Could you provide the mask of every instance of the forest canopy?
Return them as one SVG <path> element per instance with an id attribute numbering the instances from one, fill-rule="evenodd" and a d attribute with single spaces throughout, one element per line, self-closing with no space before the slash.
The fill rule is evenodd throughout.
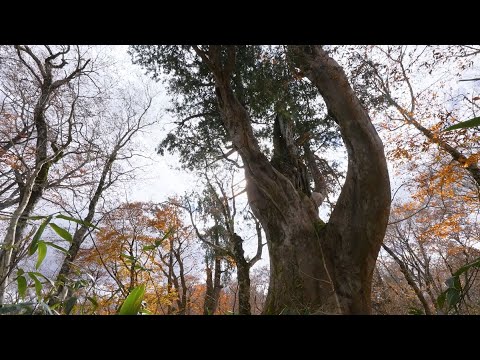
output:
<path id="1" fill-rule="evenodd" d="M 480 195 L 479 45 L 430 46 L 211 45 L 51 46 L 1 45 L 0 58 L 0 314 L 154 314 L 158 315 L 271 314 L 480 314 L 479 280 L 480 255 L 478 218 Z"/>

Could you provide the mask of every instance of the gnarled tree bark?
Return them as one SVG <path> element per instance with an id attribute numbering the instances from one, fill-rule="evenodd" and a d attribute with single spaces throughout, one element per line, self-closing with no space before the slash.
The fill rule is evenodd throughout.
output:
<path id="1" fill-rule="evenodd" d="M 217 46 L 210 46 L 207 53 L 195 47 L 197 53 L 209 67 L 215 78 L 217 99 L 224 125 L 244 163 L 249 203 L 255 215 L 260 221 L 266 234 L 270 257 L 270 287 L 264 312 L 268 314 L 311 313 L 342 313 L 349 314 L 370 313 L 370 294 L 371 280 L 376 258 L 384 236 L 387 223 L 390 203 L 390 189 L 387 167 L 382 144 L 366 112 L 355 95 L 341 67 L 318 46 L 306 47 L 293 47 L 289 49 L 293 59 L 323 96 L 330 112 L 338 124 L 348 152 L 348 171 L 344 187 L 330 220 L 326 227 L 319 219 L 315 205 L 306 191 L 302 191 L 297 184 L 292 183 L 292 177 L 273 166 L 262 152 L 253 132 L 249 115 L 232 90 L 230 78 L 235 65 L 235 47 L 227 47 L 226 52 Z"/>

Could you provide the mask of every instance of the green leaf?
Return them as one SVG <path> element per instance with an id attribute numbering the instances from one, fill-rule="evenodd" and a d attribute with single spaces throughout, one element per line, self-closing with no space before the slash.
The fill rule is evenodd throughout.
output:
<path id="1" fill-rule="evenodd" d="M 461 283 L 459 277 L 460 276 L 453 276 L 445 281 L 445 283 L 448 287 L 449 288 L 455 289 L 461 291 Z"/>
<path id="2" fill-rule="evenodd" d="M 98 308 L 99 305 L 96 299 L 92 297 L 87 297 L 87 301 L 88 299 L 94 306 L 93 312 L 94 311 Z"/>
<path id="3" fill-rule="evenodd" d="M 467 128 L 473 127 L 480 126 L 480 117 L 476 117 L 469 120 L 462 122 L 459 123 L 449 127 L 442 131 L 451 131 L 451 130 Z"/>
<path id="4" fill-rule="evenodd" d="M 81 225 L 93 228 L 97 230 L 99 230 L 99 228 L 87 221 L 80 220 L 75 218 L 63 215 L 60 214 L 55 217 L 58 218 L 66 220 L 75 222 Z"/>
<path id="5" fill-rule="evenodd" d="M 92 284 L 95 284 L 96 282 L 95 278 L 89 273 L 84 273 L 84 275 L 88 276 L 88 277 L 90 280 Z M 88 282 L 87 283 L 88 285 Z"/>
<path id="6" fill-rule="evenodd" d="M 52 217 L 51 215 L 45 219 L 39 227 L 34 236 L 32 242 L 29 247 L 28 254 L 29 256 L 33 255 L 36 251 L 38 246 L 38 242 L 44 231 L 47 225 L 50 221 L 51 221 Z"/>
<path id="7" fill-rule="evenodd" d="M 162 241 L 163 243 L 163 240 L 167 239 L 174 231 L 175 230 L 174 227 L 171 227 L 165 234 L 162 238 L 160 242 L 160 245 Z M 157 243 L 159 241 L 156 241 L 156 245 Z"/>
<path id="8" fill-rule="evenodd" d="M 135 315 L 139 312 L 141 305 L 145 292 L 145 284 L 138 286 L 132 290 L 125 300 L 120 309 L 119 314 L 122 315 Z"/>
<path id="9" fill-rule="evenodd" d="M 413 315 L 424 315 L 424 311 L 421 309 L 413 307 L 410 307 L 408 311 L 408 314 Z"/>
<path id="10" fill-rule="evenodd" d="M 41 297 L 41 291 L 43 287 L 43 286 L 35 274 L 31 272 L 28 272 L 28 274 L 33 281 L 34 281 L 35 285 L 35 289 L 36 293 L 39 298 Z"/>
<path id="11" fill-rule="evenodd" d="M 45 219 L 49 216 L 30 216 L 32 217 L 27 217 L 28 220 L 40 220 Z"/>
<path id="12" fill-rule="evenodd" d="M 48 282 L 49 282 L 50 285 L 54 286 L 54 282 L 44 275 L 42 273 L 38 272 L 30 272 L 26 273 L 29 275 L 33 274 L 34 276 L 43 278 L 44 279 Z"/>
<path id="13" fill-rule="evenodd" d="M 445 303 L 446 299 L 446 291 L 444 291 L 438 296 L 437 300 L 437 304 L 439 308 L 444 308 Z"/>
<path id="14" fill-rule="evenodd" d="M 470 263 L 463 266 L 456 271 L 453 275 L 455 276 L 459 276 L 473 267 L 480 267 L 480 258 L 478 258 L 476 259 Z"/>
<path id="15" fill-rule="evenodd" d="M 20 268 L 18 268 L 17 272 L 17 276 L 20 276 L 24 274 L 26 272 L 22 269 Z"/>
<path id="16" fill-rule="evenodd" d="M 129 260 L 134 261 L 136 260 L 136 257 L 134 256 L 129 255 L 125 254 L 121 254 L 120 256 Z"/>
<path id="17" fill-rule="evenodd" d="M 61 237 L 69 242 L 71 242 L 73 241 L 72 236 L 68 231 L 60 227 L 57 224 L 53 223 L 49 223 L 50 227 Z"/>
<path id="18" fill-rule="evenodd" d="M 77 297 L 70 297 L 69 299 L 65 301 L 65 310 L 64 310 L 66 315 L 69 315 L 77 301 Z"/>
<path id="19" fill-rule="evenodd" d="M 154 245 L 147 245 L 142 247 L 142 250 L 145 251 L 152 250 L 162 245 L 165 239 L 166 239 L 174 232 L 174 228 L 172 227 L 167 231 L 161 239 L 155 241 Z"/>
<path id="20" fill-rule="evenodd" d="M 49 305 L 51 310 L 54 310 L 60 307 L 61 303 L 57 302 L 52 305 Z"/>
<path id="21" fill-rule="evenodd" d="M 448 288 L 446 292 L 446 301 L 448 309 L 450 309 L 456 305 L 460 300 L 460 291 L 454 288 Z"/>
<path id="22" fill-rule="evenodd" d="M 0 315 L 7 314 L 18 314 L 22 312 L 22 310 L 26 310 L 26 311 L 31 314 L 33 310 L 32 306 L 36 304 L 30 302 L 28 303 L 23 303 L 8 305 L 3 305 L 0 309 Z"/>
<path id="23" fill-rule="evenodd" d="M 24 298 L 26 294 L 27 287 L 27 283 L 26 278 L 22 275 L 23 276 L 18 276 L 17 279 L 18 291 L 20 298 L 24 299 Z"/>
<path id="24" fill-rule="evenodd" d="M 47 246 L 44 241 L 39 241 L 38 244 L 38 257 L 37 261 L 35 265 L 35 267 L 38 271 L 38 269 L 42 263 L 46 256 L 47 252 Z"/>
<path id="25" fill-rule="evenodd" d="M 150 271 L 152 270 L 148 269 L 137 263 L 136 265 L 135 263 L 134 269 L 137 270 L 146 271 Z"/>
<path id="26" fill-rule="evenodd" d="M 78 280 L 74 283 L 73 288 L 76 289 L 80 289 L 86 287 L 88 285 L 88 281 L 86 280 L 80 279 L 82 280 Z"/>
<path id="27" fill-rule="evenodd" d="M 66 254 L 68 254 L 68 250 L 51 242 L 43 242 L 46 244 L 49 246 L 50 246 Z"/>

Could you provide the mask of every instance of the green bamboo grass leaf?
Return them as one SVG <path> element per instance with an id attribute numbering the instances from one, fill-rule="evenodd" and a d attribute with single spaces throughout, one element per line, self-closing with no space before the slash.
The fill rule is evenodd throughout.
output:
<path id="1" fill-rule="evenodd" d="M 24 298 L 26 294 L 27 286 L 27 282 L 25 277 L 23 276 L 18 276 L 17 278 L 18 292 L 21 299 L 25 299 Z"/>
<path id="2" fill-rule="evenodd" d="M 38 270 L 46 256 L 47 252 L 47 246 L 44 241 L 39 241 L 38 244 L 38 257 L 37 261 L 35 265 L 35 268 Z"/>
<path id="3" fill-rule="evenodd" d="M 459 276 L 473 267 L 479 267 L 480 269 L 480 258 L 477 258 L 472 262 L 465 265 L 458 269 L 453 275 L 455 276 Z"/>
<path id="4" fill-rule="evenodd" d="M 49 246 L 50 246 L 66 254 L 68 254 L 68 250 L 51 242 L 43 242 L 46 244 Z"/>
<path id="5" fill-rule="evenodd" d="M 33 280 L 35 285 L 35 290 L 38 298 L 39 297 L 40 299 L 41 295 L 41 291 L 43 287 L 43 286 L 35 274 L 31 272 L 28 273 L 28 274 L 32 280 Z"/>
<path id="6" fill-rule="evenodd" d="M 27 218 L 29 220 L 40 220 L 45 219 L 49 216 L 32 216 Z"/>
<path id="7" fill-rule="evenodd" d="M 28 272 L 29 275 L 32 274 L 36 277 L 38 277 L 42 278 L 52 286 L 55 286 L 53 281 L 41 273 L 39 272 Z"/>
<path id="8" fill-rule="evenodd" d="M 442 131 L 451 131 L 451 130 L 467 128 L 473 127 L 480 126 L 480 117 L 476 117 L 469 120 L 462 122 L 459 123 L 449 127 Z"/>
<path id="9" fill-rule="evenodd" d="M 165 234 L 161 239 L 157 240 L 156 240 L 154 245 L 149 245 L 143 246 L 142 250 L 145 251 L 152 250 L 161 246 L 165 239 L 166 239 L 171 235 L 173 234 L 174 230 L 174 229 L 172 226 Z"/>
<path id="10" fill-rule="evenodd" d="M 53 216 L 48 216 L 42 223 L 39 228 L 36 232 L 33 238 L 32 242 L 29 247 L 28 254 L 29 256 L 33 255 L 36 251 L 38 246 L 38 242 L 44 231 L 46 227 L 51 220 Z"/>
<path id="11" fill-rule="evenodd" d="M 69 299 L 65 301 L 65 310 L 64 310 L 66 315 L 69 315 L 73 309 L 78 299 L 76 298 L 78 297 L 70 297 Z"/>
<path id="12" fill-rule="evenodd" d="M 36 304 L 32 302 L 27 302 L 29 303 L 24 303 L 8 305 L 2 305 L 4 306 L 0 308 L 0 315 L 7 314 L 11 315 L 18 314 L 22 313 L 22 310 L 25 311 L 29 314 L 31 314 L 33 310 L 32 306 Z"/>
<path id="13" fill-rule="evenodd" d="M 125 300 L 120 309 L 119 315 L 137 315 L 140 310 L 141 305 L 145 292 L 145 284 L 138 286 L 132 290 Z"/>
<path id="14" fill-rule="evenodd" d="M 68 231 L 54 223 L 49 223 L 50 227 L 61 237 L 65 240 L 69 242 L 72 242 L 73 240 L 72 236 Z"/>
<path id="15" fill-rule="evenodd" d="M 87 297 L 87 298 L 92 304 L 94 306 L 92 311 L 95 311 L 98 307 L 99 305 L 96 299 L 92 297 Z"/>
<path id="16" fill-rule="evenodd" d="M 97 230 L 99 230 L 99 228 L 89 222 L 77 219 L 75 219 L 75 218 L 63 215 L 57 215 L 56 218 L 62 219 L 75 222 L 81 225 L 82 225 L 93 228 Z"/>

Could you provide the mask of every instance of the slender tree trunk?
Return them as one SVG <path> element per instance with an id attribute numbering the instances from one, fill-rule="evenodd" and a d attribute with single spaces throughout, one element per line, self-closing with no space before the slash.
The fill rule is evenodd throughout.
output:
<path id="1" fill-rule="evenodd" d="M 204 315 L 213 315 L 217 309 L 218 305 L 221 288 L 221 259 L 215 256 L 214 263 L 214 270 L 212 270 L 207 264 L 206 273 L 207 271 L 206 290 L 204 304 Z"/>
<path id="2" fill-rule="evenodd" d="M 266 234 L 270 257 L 270 285 L 264 312 L 268 314 L 329 313 L 361 314 L 370 313 L 371 280 L 377 255 L 384 236 L 389 214 L 390 192 L 388 173 L 382 144 L 366 112 L 353 92 L 341 67 L 318 46 L 308 47 L 290 47 L 294 60 L 320 92 L 325 100 L 329 111 L 338 123 L 349 157 L 346 182 L 329 222 L 326 226 L 319 220 L 316 207 L 311 199 L 288 174 L 283 174 L 272 165 L 261 151 L 252 129 L 250 118 L 246 110 L 236 98 L 230 85 L 230 76 L 235 63 L 235 52 L 229 47 L 222 62 L 220 48 L 211 48 L 208 58 L 202 54 L 215 76 L 217 98 L 224 125 L 235 147 L 244 161 L 248 200 L 254 214 L 260 221 Z"/>
<path id="3" fill-rule="evenodd" d="M 178 315 L 186 315 L 188 296 L 188 290 L 187 283 L 185 277 L 185 273 L 183 261 L 181 257 L 181 252 L 180 245 L 175 252 L 175 256 L 179 267 L 179 272 L 180 284 L 176 283 L 179 299 L 177 303 L 178 307 Z"/>
<path id="4" fill-rule="evenodd" d="M 251 315 L 250 292 L 250 281 L 249 266 L 237 265 L 237 277 L 239 288 L 238 292 L 239 308 L 239 315 Z"/>
<path id="5" fill-rule="evenodd" d="M 77 57 L 77 67 L 69 75 L 64 72 L 64 67 L 67 63 L 63 57 L 70 49 L 52 54 L 48 57 L 41 59 L 35 55 L 28 46 L 14 45 L 20 61 L 38 81 L 38 89 L 40 93 L 33 112 L 33 122 L 36 132 L 35 167 L 25 186 L 20 183 L 20 204 L 13 216 L 3 244 L 8 250 L 0 253 L 0 303 L 3 302 L 4 293 L 8 280 L 8 275 L 12 267 L 12 258 L 16 257 L 16 252 L 14 248 L 22 239 L 23 232 L 26 226 L 27 220 L 42 195 L 48 183 L 48 176 L 51 165 L 61 158 L 62 152 L 71 142 L 71 126 L 69 129 L 69 137 L 66 143 L 62 144 L 62 150 L 52 145 L 53 155 L 48 157 L 48 125 L 46 117 L 46 112 L 53 95 L 65 85 L 69 84 L 83 72 L 90 59 L 81 64 L 81 59 Z M 76 99 L 71 104 L 70 115 L 68 120 L 71 124 Z M 57 73 L 65 73 L 65 77 L 54 80 L 54 68 Z M 59 64 L 52 62 L 61 55 L 63 61 Z M 36 64 L 32 67 L 29 63 L 30 59 Z M 24 59 L 27 54 L 29 60 Z"/>
<path id="6" fill-rule="evenodd" d="M 207 280 L 204 305 L 203 306 L 203 315 L 213 315 L 217 311 L 218 303 L 220 296 L 220 291 L 222 290 L 221 279 L 222 271 L 221 266 L 221 262 L 220 258 L 216 257 L 214 261 L 214 266 L 213 270 L 207 266 Z"/>
<path id="7" fill-rule="evenodd" d="M 14 248 L 21 238 L 27 221 L 26 217 L 28 217 L 41 196 L 44 188 L 47 182 L 48 172 L 52 159 L 48 157 L 47 150 L 47 126 L 45 116 L 46 107 L 51 93 L 51 74 L 41 86 L 41 93 L 35 107 L 33 119 L 37 135 L 35 154 L 35 167 L 26 184 L 23 188 L 19 205 L 11 219 L 4 241 L 2 245 L 3 250 L 0 254 L 0 304 L 3 304 L 4 298 L 5 288 L 8 284 L 8 277 L 11 270 L 12 258 L 16 252 Z"/>
<path id="8" fill-rule="evenodd" d="M 9 280 L 9 276 L 12 270 L 11 265 L 12 254 L 13 254 L 15 244 L 17 225 L 24 211 L 28 204 L 28 200 L 34 186 L 36 176 L 40 170 L 39 167 L 34 173 L 27 183 L 24 189 L 24 195 L 19 205 L 12 215 L 7 230 L 4 241 L 2 244 L 2 255 L 0 259 L 0 305 L 3 305 L 5 292 Z"/>
<path id="9" fill-rule="evenodd" d="M 424 309 L 426 315 L 432 315 L 431 309 L 427 301 L 422 292 L 411 275 L 406 265 L 387 245 L 383 244 L 382 246 L 387 252 L 395 261 L 399 266 L 401 271 L 404 275 L 407 282 L 414 291 L 417 297 L 421 303 Z"/>
<path id="10" fill-rule="evenodd" d="M 168 271 L 167 284 L 167 288 L 168 294 L 170 294 L 174 285 L 174 279 L 173 258 L 173 239 L 171 238 L 169 239 L 170 245 L 168 264 Z M 167 314 L 170 315 L 173 313 L 173 306 L 171 303 L 168 307 Z"/>
<path id="11" fill-rule="evenodd" d="M 208 264 L 208 260 L 207 259 L 206 276 L 206 285 L 204 303 L 204 308 L 203 315 L 210 315 L 212 314 L 211 310 L 212 310 L 214 306 L 214 302 L 213 281 L 213 277 L 212 270 L 209 266 Z"/>
<path id="12" fill-rule="evenodd" d="M 239 315 L 251 315 L 250 294 L 250 264 L 245 260 L 243 247 L 242 245 L 243 239 L 235 233 L 233 236 L 233 252 L 235 256 L 235 260 L 237 269 L 238 295 L 239 303 Z"/>
<path id="13" fill-rule="evenodd" d="M 221 289 L 222 289 L 221 280 L 221 272 L 222 274 L 221 265 L 221 259 L 220 257 L 216 257 L 214 263 L 214 271 L 213 292 L 213 300 L 214 300 L 211 314 L 214 314 L 218 308 Z"/>
<path id="14" fill-rule="evenodd" d="M 211 268 L 209 266 L 209 261 L 208 256 L 206 259 L 207 269 L 207 287 L 205 296 L 204 309 L 204 315 L 213 315 L 217 309 L 219 301 L 220 293 L 222 288 L 221 281 L 221 257 L 220 257 L 217 249 L 214 249 L 213 258 L 214 256 L 213 262 L 214 266 L 213 273 Z M 219 244 L 219 235 L 217 230 L 213 235 L 213 241 L 218 248 Z"/>
<path id="15" fill-rule="evenodd" d="M 62 263 L 59 273 L 57 274 L 56 281 L 58 284 L 56 292 L 49 301 L 49 305 L 53 305 L 58 300 L 62 301 L 64 299 L 60 299 L 60 294 L 64 294 L 64 297 L 69 295 L 65 288 L 65 284 L 71 272 L 72 265 L 76 257 L 81 246 L 88 234 L 92 229 L 88 226 L 93 220 L 98 202 L 103 192 L 108 188 L 110 184 L 106 184 L 107 177 L 110 172 L 112 165 L 116 158 L 117 154 L 117 150 L 114 150 L 110 155 L 105 163 L 94 195 L 90 201 L 87 215 L 83 220 L 84 224 L 81 224 L 76 230 L 72 238 L 72 242 L 69 247 L 68 252 Z"/>

